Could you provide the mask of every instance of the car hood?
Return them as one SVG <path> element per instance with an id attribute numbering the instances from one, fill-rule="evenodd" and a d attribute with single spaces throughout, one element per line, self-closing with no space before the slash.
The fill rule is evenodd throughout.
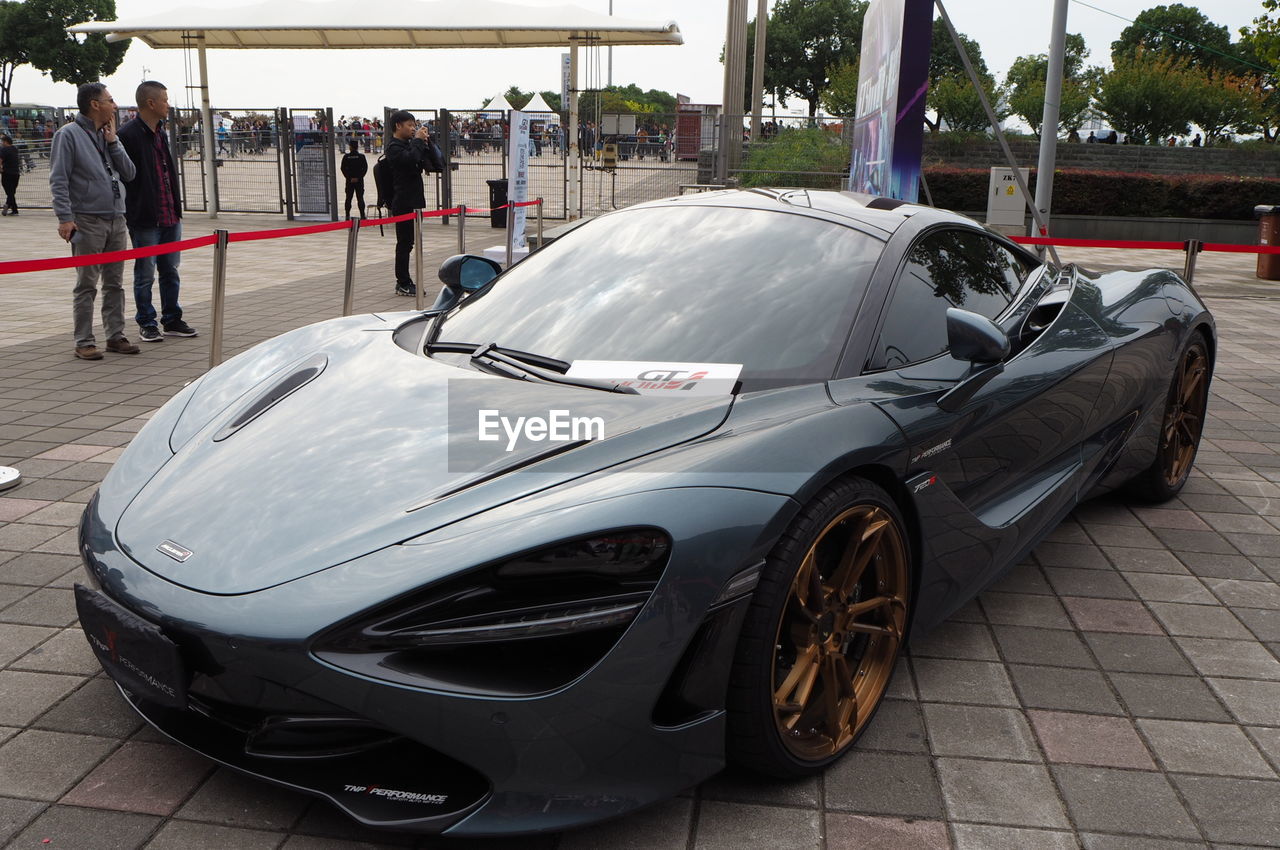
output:
<path id="1" fill-rule="evenodd" d="M 274 586 L 403 541 L 524 495 L 713 432 L 724 420 L 733 402 L 729 395 L 673 400 L 530 382 L 458 368 L 410 353 L 395 345 L 389 332 L 356 331 L 305 352 L 213 415 L 200 402 L 201 393 L 218 393 L 217 371 L 208 376 L 177 427 L 192 435 L 175 448 L 176 454 L 143 486 L 122 514 L 115 530 L 122 549 L 149 571 L 190 589 L 217 594 L 241 594 Z M 549 419 L 555 411 L 603 422 L 603 438 L 582 441 L 519 440 L 513 447 L 501 427 L 495 440 L 479 440 L 480 411 L 494 411 L 514 424 L 519 417 Z M 207 415 L 204 424 L 187 421 L 193 408 Z"/>

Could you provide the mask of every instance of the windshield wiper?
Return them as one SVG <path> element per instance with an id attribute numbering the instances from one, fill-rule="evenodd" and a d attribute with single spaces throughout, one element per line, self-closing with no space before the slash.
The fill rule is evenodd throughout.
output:
<path id="1" fill-rule="evenodd" d="M 640 394 L 635 388 L 604 379 L 569 377 L 563 374 L 571 365 L 567 362 L 545 356 L 505 349 L 490 343 L 476 346 L 452 342 L 434 342 L 426 346 L 426 353 L 437 351 L 467 353 L 472 361 L 479 361 L 491 367 L 496 363 L 518 370 L 533 378 L 545 382 L 625 394 Z M 543 363 L 552 368 L 542 368 Z M 498 371 L 510 372 L 506 368 Z"/>

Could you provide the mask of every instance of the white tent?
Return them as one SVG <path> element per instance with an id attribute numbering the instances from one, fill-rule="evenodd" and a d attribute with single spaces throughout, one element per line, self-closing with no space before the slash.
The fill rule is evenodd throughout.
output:
<path id="1" fill-rule="evenodd" d="M 534 117 L 534 120 L 549 120 L 553 117 L 558 117 L 558 113 L 551 109 L 541 93 L 536 93 L 529 103 L 525 105 L 522 111 Z"/>
<path id="2" fill-rule="evenodd" d="M 251 6 L 180 9 L 108 22 L 90 22 L 67 27 L 70 33 L 105 33 L 109 42 L 135 37 L 154 48 L 196 48 L 198 52 L 206 158 L 213 148 L 205 50 L 209 47 L 233 49 L 505 48 L 548 46 L 569 46 L 571 87 L 576 91 L 578 46 L 643 45 L 679 45 L 684 42 L 676 22 L 652 22 L 620 18 L 571 6 L 531 7 L 489 0 L 378 0 L 310 2 L 306 0 L 266 0 Z M 206 192 L 215 213 L 214 168 L 206 162 Z M 570 209 L 576 209 L 578 180 L 570 180 Z M 570 101 L 570 125 L 576 125 L 576 97 Z M 570 146 L 576 145 L 576 135 L 570 134 Z"/>
<path id="3" fill-rule="evenodd" d="M 478 113 L 492 113 L 493 116 L 500 117 L 514 108 L 504 95 L 500 94 L 490 99 L 489 99 Z"/>

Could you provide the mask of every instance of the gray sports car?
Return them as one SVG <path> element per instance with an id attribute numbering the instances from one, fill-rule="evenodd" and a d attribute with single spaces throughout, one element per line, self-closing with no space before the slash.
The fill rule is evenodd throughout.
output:
<path id="1" fill-rule="evenodd" d="M 849 193 L 752 189 L 650 202 L 593 220 L 504 272 L 480 257 L 453 256 L 440 269 L 445 288 L 432 311 L 341 318 L 292 331 L 240 355 L 181 390 L 136 437 L 85 512 L 80 539 L 89 581 L 76 589 L 81 623 L 101 662 L 139 713 L 173 739 L 248 774 L 325 797 L 364 824 L 462 836 L 556 830 L 619 815 L 684 790 L 733 762 L 776 777 L 812 774 L 843 755 L 872 720 L 906 640 L 940 622 L 1027 553 L 1086 496 L 1121 487 L 1148 501 L 1172 498 L 1188 478 L 1201 434 L 1216 343 L 1213 319 L 1192 288 L 1170 271 L 1092 273 L 1050 265 L 968 219 L 934 209 Z"/>

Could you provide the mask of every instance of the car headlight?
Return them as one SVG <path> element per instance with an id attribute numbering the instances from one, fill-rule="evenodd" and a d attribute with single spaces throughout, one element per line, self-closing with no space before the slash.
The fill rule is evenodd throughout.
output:
<path id="1" fill-rule="evenodd" d="M 312 649 L 317 657 L 344 669 L 404 683 L 479 692 L 530 693 L 554 688 L 578 676 L 607 653 L 648 600 L 667 562 L 672 542 L 664 532 L 654 529 L 625 529 L 558 543 L 435 584 L 344 623 L 319 638 Z"/>

